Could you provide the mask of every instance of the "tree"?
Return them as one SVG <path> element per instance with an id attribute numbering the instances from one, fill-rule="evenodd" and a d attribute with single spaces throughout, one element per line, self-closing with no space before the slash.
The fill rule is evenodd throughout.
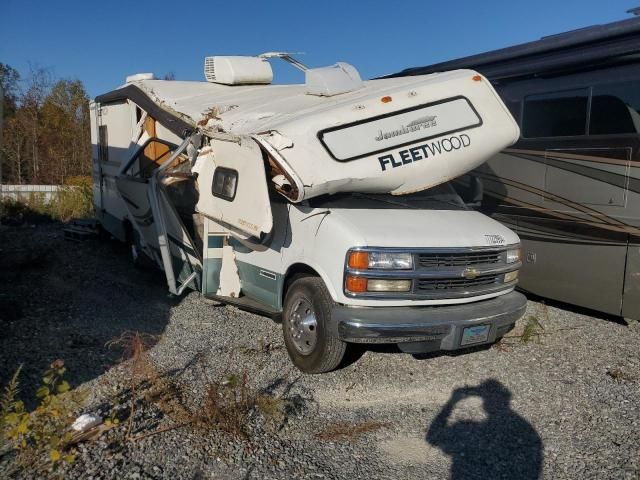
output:
<path id="1" fill-rule="evenodd" d="M 30 159 L 29 174 L 32 182 L 40 182 L 41 155 L 40 148 L 41 120 L 40 113 L 45 100 L 49 93 L 51 85 L 51 72 L 41 67 L 33 67 L 32 65 L 25 90 L 22 95 L 20 103 L 20 110 L 25 111 L 25 118 L 23 124 L 28 132 L 29 141 L 27 146 Z"/>
<path id="2" fill-rule="evenodd" d="M 88 175 L 91 171 L 91 157 L 90 124 L 88 104 L 89 100 L 81 80 L 59 80 L 54 83 L 50 71 L 40 68 L 33 68 L 21 88 L 18 82 L 20 77 L 16 71 L 7 65 L 0 64 L 0 80 L 8 92 L 8 109 L 11 115 L 5 115 L 4 132 L 0 153 L 2 180 L 18 183 L 39 183 L 62 184 L 69 176 Z"/>
<path id="3" fill-rule="evenodd" d="M 63 183 L 68 176 L 89 174 L 91 169 L 91 147 L 90 143 L 88 97 L 81 82 L 77 80 L 59 80 L 51 89 L 43 104 L 41 111 L 42 125 L 42 140 L 45 147 L 47 171 L 47 175 L 41 175 L 43 180 L 53 183 Z"/>
<path id="4" fill-rule="evenodd" d="M 4 119 L 14 115 L 17 107 L 17 101 L 19 93 L 19 87 L 20 75 L 15 69 L 8 65 L 0 62 L 0 84 L 4 92 L 3 115 Z"/>
<path id="5" fill-rule="evenodd" d="M 18 84 L 20 77 L 18 72 L 14 68 L 0 62 L 0 102 L 3 102 L 0 106 L 0 183 L 1 185 L 4 177 L 4 168 L 5 161 L 3 153 L 4 149 L 3 145 L 5 141 L 4 127 L 5 119 L 14 117 L 17 106 L 17 97 L 19 89 Z"/>

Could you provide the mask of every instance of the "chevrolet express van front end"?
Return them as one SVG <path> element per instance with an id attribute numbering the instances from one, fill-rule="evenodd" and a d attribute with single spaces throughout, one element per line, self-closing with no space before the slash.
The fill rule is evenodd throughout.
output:
<path id="1" fill-rule="evenodd" d="M 343 343 L 394 343 L 404 352 L 419 353 L 438 350 L 454 350 L 494 342 L 511 330 L 526 309 L 526 298 L 515 289 L 521 264 L 519 237 L 499 223 L 466 207 L 448 183 L 426 191 L 399 197 L 383 194 L 345 194 L 318 198 L 301 205 L 291 205 L 285 217 L 290 233 L 284 238 L 280 254 L 282 261 L 282 319 L 287 347 L 295 363 L 304 370 L 315 371 L 307 359 L 316 346 L 331 337 Z M 316 276 L 314 291 L 291 293 L 298 280 L 309 281 Z M 239 254 L 239 260 L 253 263 L 260 262 L 257 253 Z"/>

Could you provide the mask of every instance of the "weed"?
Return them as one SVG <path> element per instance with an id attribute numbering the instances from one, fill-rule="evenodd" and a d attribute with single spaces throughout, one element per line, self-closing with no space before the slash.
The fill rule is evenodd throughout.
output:
<path id="1" fill-rule="evenodd" d="M 84 400 L 83 395 L 77 392 L 70 392 L 70 386 L 63 376 L 66 371 L 63 360 L 55 360 L 45 374 L 42 384 L 36 393 L 39 404 L 33 412 L 26 411 L 24 403 L 16 397 L 20 388 L 18 379 L 21 367 L 16 371 L 5 390 L 0 401 L 1 413 L 0 421 L 2 445 L 4 451 L 13 451 L 17 453 L 16 464 L 22 466 L 28 465 L 32 471 L 41 472 L 50 467 L 57 468 L 62 462 L 71 463 L 75 460 L 75 449 L 73 445 L 73 435 L 69 428 Z"/>
<path id="2" fill-rule="evenodd" d="M 134 441 L 177 428 L 189 426 L 202 432 L 215 431 L 250 440 L 253 419 L 257 413 L 261 414 L 265 421 L 272 424 L 283 423 L 289 411 L 293 411 L 297 406 L 289 405 L 288 400 L 278 397 L 267 391 L 259 391 L 250 384 L 248 373 L 237 374 L 231 373 L 219 381 L 209 381 L 201 400 L 193 399 L 192 392 L 186 393 L 183 386 L 166 374 L 160 373 L 156 368 L 147 350 L 152 337 L 133 332 L 126 332 L 118 338 L 108 343 L 109 346 L 118 346 L 124 349 L 123 359 L 128 362 L 128 381 L 131 395 L 129 412 L 126 424 L 125 440 Z M 153 405 L 173 421 L 172 423 L 151 431 L 135 433 L 134 420 L 141 410 Z"/>
<path id="3" fill-rule="evenodd" d="M 616 380 L 621 381 L 632 382 L 636 380 L 636 377 L 630 373 L 629 373 L 620 367 L 615 367 L 606 371 L 607 375 Z"/>
<path id="4" fill-rule="evenodd" d="M 325 441 L 334 441 L 343 442 L 352 441 L 367 433 L 378 431 L 382 428 L 388 428 L 389 424 L 385 422 L 371 421 L 367 421 L 361 423 L 339 422 L 329 426 L 320 432 L 316 433 L 316 438 Z"/>
<path id="5" fill-rule="evenodd" d="M 22 369 L 22 364 L 16 370 L 8 384 L 6 385 L 1 397 L 0 398 L 0 451 L 4 451 L 6 448 L 6 428 L 8 424 L 8 419 L 13 418 L 9 416 L 12 413 L 24 410 L 24 405 L 18 400 L 19 386 L 18 378 Z"/>
<path id="6" fill-rule="evenodd" d="M 535 340 L 539 341 L 540 336 L 544 330 L 544 328 L 537 318 L 538 317 L 533 316 L 529 316 L 528 318 L 522 334 L 520 337 L 520 341 L 523 343 L 527 343 L 535 339 Z"/>
<path id="7" fill-rule="evenodd" d="M 259 410 L 267 420 L 280 421 L 284 419 L 285 406 L 286 402 L 282 399 L 266 393 L 260 393 L 250 386 L 248 380 L 248 375 L 245 371 L 242 376 L 232 375 L 222 382 L 213 382 L 208 385 L 204 403 L 202 416 L 199 420 L 199 425 L 209 428 L 213 428 L 232 435 L 248 438 L 250 432 L 249 428 L 251 417 Z"/>
<path id="8" fill-rule="evenodd" d="M 93 196 L 93 186 L 91 177 L 85 176 L 69 177 L 51 201 L 47 202 L 43 193 L 33 192 L 27 196 L 23 196 L 19 200 L 7 199 L 0 202 L 0 216 L 4 223 L 19 225 L 24 222 L 39 222 L 49 220 L 67 221 L 73 218 L 87 218 L 94 215 Z"/>
<path id="9" fill-rule="evenodd" d="M 130 439 L 136 408 L 139 398 L 139 392 L 143 387 L 148 389 L 147 395 L 151 398 L 159 398 L 161 395 L 159 382 L 160 376 L 154 367 L 152 362 L 147 352 L 148 345 L 155 340 L 154 336 L 142 334 L 136 331 L 126 331 L 121 334 L 121 336 L 107 343 L 107 347 L 121 347 L 123 351 L 121 360 L 129 362 L 129 373 L 128 380 L 131 396 L 129 413 L 127 421 L 127 427 L 125 438 Z"/>
<path id="10" fill-rule="evenodd" d="M 65 183 L 65 185 L 52 202 L 51 209 L 53 218 L 63 221 L 67 221 L 73 218 L 87 218 L 94 215 L 93 196 L 93 186 L 91 177 L 77 176 L 75 177 L 69 177 Z"/>

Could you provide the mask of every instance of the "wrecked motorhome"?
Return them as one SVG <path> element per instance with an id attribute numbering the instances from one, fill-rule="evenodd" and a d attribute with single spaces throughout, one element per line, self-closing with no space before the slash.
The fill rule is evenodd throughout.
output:
<path id="1" fill-rule="evenodd" d="M 208 57 L 205 61 L 205 82 L 155 80 L 151 74 L 133 75 L 122 87 L 96 98 L 91 105 L 95 204 L 102 226 L 116 238 L 130 243 L 134 258 L 148 258 L 165 272 L 170 292 L 179 296 L 188 287 L 210 298 L 281 319 L 286 347 L 294 363 L 304 372 L 324 372 L 339 366 L 348 343 L 397 343 L 402 350 L 415 353 L 489 343 L 503 336 L 524 312 L 526 299 L 514 290 L 520 266 L 519 238 L 506 227 L 466 207 L 448 183 L 517 140 L 519 128 L 487 80 L 470 69 L 416 77 L 362 81 L 356 69 L 342 62 L 330 67 L 308 69 L 287 54 L 271 53 L 256 57 Z M 273 85 L 269 58 L 281 57 L 305 72 L 304 85 Z"/>

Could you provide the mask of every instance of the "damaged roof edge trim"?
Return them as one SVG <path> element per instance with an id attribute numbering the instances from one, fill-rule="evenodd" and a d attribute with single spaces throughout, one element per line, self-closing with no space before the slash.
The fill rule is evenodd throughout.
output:
<path id="1" fill-rule="evenodd" d="M 191 124 L 163 109 L 150 99 L 146 93 L 135 85 L 128 85 L 124 87 L 99 96 L 95 98 L 95 103 L 104 104 L 124 100 L 131 100 L 173 133 L 183 139 L 191 135 L 195 129 L 195 126 Z"/>
<path id="2" fill-rule="evenodd" d="M 282 156 L 271 144 L 259 135 L 250 135 L 260 146 L 264 148 L 273 159 L 290 177 L 296 184 L 298 194 L 296 198 L 294 199 L 288 197 L 292 202 L 297 203 L 303 200 L 305 194 L 304 189 L 304 185 L 299 177 Z"/>

